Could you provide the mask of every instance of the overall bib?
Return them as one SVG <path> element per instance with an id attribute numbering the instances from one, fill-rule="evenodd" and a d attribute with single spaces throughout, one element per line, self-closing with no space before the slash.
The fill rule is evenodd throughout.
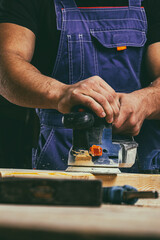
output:
<path id="1" fill-rule="evenodd" d="M 141 88 L 140 77 L 141 64 L 146 40 L 147 24 L 146 15 L 144 10 L 141 6 L 141 0 L 129 0 L 129 6 L 123 7 L 104 7 L 78 8 L 73 0 L 54 0 L 57 19 L 57 30 L 61 32 L 58 52 L 52 75 L 52 77 L 66 84 L 73 84 L 81 80 L 97 75 L 103 79 L 113 88 L 118 92 L 130 93 Z M 62 114 L 55 110 L 45 109 L 36 110 L 40 120 L 40 132 L 38 148 L 33 150 L 33 168 L 40 169 L 61 170 L 65 170 L 67 166 L 68 153 L 72 143 L 72 130 L 64 128 L 62 124 Z M 131 170 L 138 173 L 138 167 L 142 170 L 150 170 L 159 169 L 160 165 L 160 149 L 159 145 L 160 137 L 160 131 L 158 125 L 158 121 L 145 121 L 140 133 L 135 139 L 139 145 L 138 150 L 139 162 L 139 166 L 135 165 Z"/>

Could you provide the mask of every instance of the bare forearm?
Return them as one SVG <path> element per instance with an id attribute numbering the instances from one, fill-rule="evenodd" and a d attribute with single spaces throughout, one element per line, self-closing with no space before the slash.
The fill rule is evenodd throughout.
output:
<path id="1" fill-rule="evenodd" d="M 147 105 L 146 103 L 146 107 L 148 110 L 148 117 L 146 118 L 151 119 L 160 119 L 160 77 L 158 78 L 150 84 L 150 86 L 145 89 L 141 90 L 144 92 L 146 101 Z"/>
<path id="2" fill-rule="evenodd" d="M 121 105 L 120 108 L 120 113 L 118 118 L 116 122 L 113 124 L 115 133 L 118 134 L 118 133 L 125 134 L 133 136 L 135 136 L 139 134 L 141 127 L 145 119 L 160 119 L 160 78 L 156 80 L 149 86 L 149 87 L 138 90 L 128 94 L 120 93 L 119 96 Z"/>
<path id="3" fill-rule="evenodd" d="M 148 88 L 144 89 L 144 90 L 146 94 L 146 100 L 148 104 L 149 113 L 148 118 L 151 119 L 160 119 L 160 56 L 159 52 L 160 48 L 160 42 L 156 42 L 156 43 L 149 45 L 146 55 L 146 69 L 148 76 L 152 82 Z"/>
<path id="4" fill-rule="evenodd" d="M 42 75 L 35 67 L 25 60 L 20 56 L 13 53 L 5 53 L 5 55 L 0 55 L 0 60 L 1 64 L 0 69 L 0 94 L 14 104 L 26 107 L 41 108 L 46 108 L 57 109 L 60 96 L 64 90 L 65 85 L 58 81 L 52 78 Z"/>

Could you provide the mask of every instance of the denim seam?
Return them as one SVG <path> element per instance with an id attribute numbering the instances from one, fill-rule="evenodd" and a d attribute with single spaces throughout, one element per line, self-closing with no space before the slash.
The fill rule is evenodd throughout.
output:
<path id="1" fill-rule="evenodd" d="M 58 51 L 56 60 L 52 74 L 52 76 L 55 76 L 58 68 L 62 53 L 64 41 L 65 35 L 66 21 L 64 21 L 65 19 L 65 11 L 63 10 L 64 15 L 63 13 L 62 16 L 62 28 L 60 40 Z"/>
<path id="2" fill-rule="evenodd" d="M 144 39 L 142 42 L 137 44 L 128 42 L 123 42 L 122 44 L 122 42 L 115 44 L 105 44 L 105 47 L 111 48 L 114 47 L 112 48 L 117 47 L 118 47 L 120 43 L 122 47 L 123 46 L 132 46 L 134 47 L 138 46 L 136 47 L 142 46 L 144 46 L 142 45 L 146 42 L 145 41 Z"/>
<path id="3" fill-rule="evenodd" d="M 83 39 L 83 35 L 81 34 L 79 34 L 79 36 L 80 42 L 79 40 L 80 44 L 80 49 L 81 63 L 81 71 L 80 76 L 78 80 L 79 81 L 80 79 L 81 81 L 84 75 L 84 52 Z"/>
<path id="4" fill-rule="evenodd" d="M 83 39 L 83 35 L 81 34 L 79 34 L 79 39 L 78 41 L 70 40 L 68 41 L 71 43 L 75 43 L 73 42 L 79 43 L 80 49 L 80 56 L 81 62 L 80 69 L 80 73 L 77 79 L 75 79 L 76 82 L 82 79 L 84 75 L 84 54 Z M 73 84 L 73 72 L 74 68 L 73 63 L 72 45 L 73 44 L 70 44 L 69 53 L 69 64 L 70 68 L 69 72 L 71 72 L 70 74 L 71 84 Z M 69 36 L 68 34 L 67 36 Z"/>
<path id="5" fill-rule="evenodd" d="M 98 30 L 94 29 L 90 29 L 91 32 L 93 33 L 106 32 L 112 32 L 117 31 L 115 32 L 119 31 L 117 32 L 127 31 L 131 31 L 142 32 L 140 33 L 145 34 L 145 31 L 143 31 L 135 29 L 120 29 L 106 30 L 102 30 L 96 29 Z"/>
<path id="6" fill-rule="evenodd" d="M 138 43 L 132 42 L 126 42 L 122 43 L 122 42 L 115 44 L 117 43 L 111 44 L 105 44 L 106 48 L 108 46 L 116 46 L 116 47 L 120 44 L 128 45 L 129 44 L 131 46 L 142 46 L 145 42 L 145 33 L 142 32 L 142 34 L 143 38 L 141 42 L 137 44 Z M 94 30 L 91 30 L 91 33 L 95 33 L 95 32 Z M 97 31 L 96 33 L 99 32 L 107 32 L 105 31 Z M 95 37 L 94 34 L 93 36 Z"/>
<path id="7" fill-rule="evenodd" d="M 118 19 L 113 19 L 110 18 L 106 19 L 98 19 L 98 20 L 103 21 L 126 21 L 127 22 L 129 20 L 140 22 L 145 22 L 143 23 L 147 22 L 145 20 L 133 19 L 135 18 L 131 19 L 129 18 L 125 19 L 127 18 L 123 19 L 124 18 Z M 77 22 L 75 21 L 84 22 L 97 22 L 97 20 L 82 20 L 78 19 L 76 20 L 75 18 L 74 20 L 70 19 L 69 20 L 65 20 L 63 21 L 70 22 L 68 21 L 75 22 L 73 21 Z"/>
<path id="8" fill-rule="evenodd" d="M 69 42 L 77 42 L 78 43 L 80 41 L 73 40 Z M 93 42 L 91 41 L 83 40 L 83 42 Z"/>
<path id="9" fill-rule="evenodd" d="M 54 129 L 52 129 L 49 135 L 45 144 L 42 149 L 41 153 L 37 160 L 37 168 L 40 164 L 41 165 L 43 157 L 48 146 L 50 142 L 50 141 L 52 138 L 54 134 Z"/>
<path id="10" fill-rule="evenodd" d="M 50 124 L 49 122 L 45 123 L 46 124 L 42 123 L 41 126 L 52 128 L 55 127 L 57 129 L 67 129 L 63 126 L 59 126 L 53 123 Z"/>
<path id="11" fill-rule="evenodd" d="M 146 33 L 147 32 L 148 26 L 146 15 L 145 11 L 142 9 L 141 8 L 141 12 L 144 20 L 145 28 Z"/>
<path id="12" fill-rule="evenodd" d="M 69 62 L 69 81 L 72 85 L 73 77 L 73 68 L 72 53 L 72 48 L 71 39 L 71 35 L 67 35 L 68 39 L 68 54 L 69 58 L 68 56 Z"/>
<path id="13" fill-rule="evenodd" d="M 126 11 L 130 10 L 128 11 L 134 10 L 141 11 L 141 8 L 137 7 L 130 6 L 132 7 L 121 8 L 115 9 L 117 8 L 112 9 L 106 8 L 108 9 L 102 8 L 104 9 L 76 9 L 68 8 L 64 10 L 67 12 L 75 12 L 75 11 L 79 12 L 83 11 L 81 12 L 100 12 L 104 11 L 102 12 L 108 12 L 106 11 L 111 12 L 115 11 L 114 12 Z"/>
<path id="14" fill-rule="evenodd" d="M 97 52 L 95 47 L 93 46 L 94 62 L 95 68 L 95 75 L 98 75 L 99 77 L 99 71 L 97 57 Z"/>

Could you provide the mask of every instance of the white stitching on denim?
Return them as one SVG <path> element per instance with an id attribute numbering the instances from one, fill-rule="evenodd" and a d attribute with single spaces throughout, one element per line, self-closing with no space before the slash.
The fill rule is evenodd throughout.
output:
<path id="1" fill-rule="evenodd" d="M 146 39 L 146 37 L 144 36 L 146 36 L 145 32 L 142 32 L 142 37 L 143 37 L 141 42 L 140 43 L 130 42 L 126 42 L 122 43 L 122 42 L 115 44 L 105 44 L 106 47 L 115 47 L 119 46 L 120 43 L 122 47 L 122 45 L 133 46 L 141 46 L 145 43 Z M 90 32 L 91 32 L 91 34 L 102 32 L 111 32 L 109 31 L 96 31 L 92 29 Z M 95 37 L 94 34 L 93 36 Z"/>
<path id="2" fill-rule="evenodd" d="M 103 12 L 107 11 L 111 12 L 115 11 L 115 12 L 119 11 L 118 12 L 122 11 L 131 10 L 135 10 L 139 11 L 137 10 L 141 11 L 141 8 L 137 7 L 135 7 L 131 6 L 131 7 L 118 8 L 110 9 L 111 8 L 104 9 L 106 8 L 100 9 L 76 9 L 68 8 L 67 7 L 66 12 L 75 12 L 73 11 L 82 12 L 80 11 L 85 12 L 99 12 L 103 11 Z"/>
<path id="3" fill-rule="evenodd" d="M 75 79 L 76 82 L 82 79 L 84 75 L 84 52 L 83 39 L 83 35 L 81 34 L 77 35 L 79 36 L 79 40 L 78 41 L 74 40 L 71 40 L 71 36 L 69 35 L 67 35 L 69 42 L 69 53 L 70 51 L 69 56 L 70 54 L 69 60 L 69 64 L 70 68 L 69 66 L 70 76 L 71 81 L 72 85 L 74 83 L 73 78 L 74 80 L 74 75 L 73 70 L 74 72 L 73 59 L 72 48 L 72 44 L 70 43 L 76 43 L 78 44 L 79 42 L 80 52 L 80 73 L 77 79 Z"/>
<path id="4" fill-rule="evenodd" d="M 46 151 L 47 147 L 48 147 L 53 135 L 54 135 L 54 130 L 53 127 L 48 137 L 46 142 L 45 143 L 45 144 L 42 149 L 40 154 L 39 157 L 38 156 L 36 163 L 37 161 L 37 166 L 38 168 L 41 164 L 43 159 L 43 157 Z"/>
<path id="5" fill-rule="evenodd" d="M 95 75 L 99 75 L 98 61 L 97 58 L 97 51 L 94 45 L 93 44 L 93 49 L 94 61 L 95 71 Z"/>
<path id="6" fill-rule="evenodd" d="M 98 19 L 98 20 L 105 21 L 124 21 L 128 22 L 126 21 L 131 20 L 139 22 L 145 22 L 143 23 L 147 22 L 144 20 L 140 20 L 135 18 L 134 20 L 134 18 L 130 19 L 132 18 L 129 18 L 125 19 L 127 18 L 123 19 L 124 18 L 118 19 L 113 19 L 110 18 L 106 19 Z M 79 19 L 75 20 L 77 19 L 72 20 L 70 19 L 68 20 L 63 20 L 67 22 L 68 22 L 72 21 L 70 22 L 97 22 L 97 20 L 80 20 L 82 19 L 77 20 Z"/>
<path id="7" fill-rule="evenodd" d="M 131 31 L 142 32 L 140 33 L 145 34 L 145 32 L 140 30 L 134 29 L 120 29 L 106 30 L 100 30 L 96 29 L 98 30 L 92 29 L 90 29 L 92 33 L 106 32 L 115 32 L 119 31 L 117 32 L 127 31 Z"/>
<path id="8" fill-rule="evenodd" d="M 69 41 L 72 42 L 78 42 L 80 41 L 74 40 Z M 83 40 L 83 42 L 93 42 L 91 41 Z"/>
<path id="9" fill-rule="evenodd" d="M 145 27 L 144 31 L 147 32 L 148 28 L 148 24 L 146 14 L 144 10 L 145 9 L 141 9 L 141 11 L 144 21 Z"/>
<path id="10" fill-rule="evenodd" d="M 63 46 L 64 42 L 65 32 L 66 25 L 66 21 L 64 21 L 65 19 L 65 11 L 63 10 L 62 19 L 63 19 L 62 23 L 62 27 L 60 39 L 58 50 L 56 59 L 54 67 L 52 74 L 52 76 L 55 76 L 58 68 L 62 53 Z"/>
<path id="11" fill-rule="evenodd" d="M 72 83 L 73 79 L 73 68 L 72 53 L 72 48 L 71 39 L 71 35 L 67 35 L 68 41 L 68 53 L 69 67 L 69 82 Z"/>
<path id="12" fill-rule="evenodd" d="M 83 34 L 79 34 L 79 38 L 80 42 L 79 40 L 80 44 L 80 51 L 81 63 L 81 67 L 79 79 L 76 81 L 82 80 L 82 79 L 84 75 L 84 51 L 83 38 Z"/>

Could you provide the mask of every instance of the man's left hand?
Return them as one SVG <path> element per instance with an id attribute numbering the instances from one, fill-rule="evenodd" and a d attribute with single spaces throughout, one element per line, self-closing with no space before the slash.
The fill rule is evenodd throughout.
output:
<path id="1" fill-rule="evenodd" d="M 147 118 L 148 114 L 148 108 L 146 100 L 146 94 L 142 91 L 137 91 L 127 94 L 123 93 L 119 93 L 120 106 L 120 110 L 118 119 L 113 123 L 113 130 L 115 134 L 119 133 L 134 136 L 138 135 L 140 131 L 142 125 L 145 118 Z"/>

